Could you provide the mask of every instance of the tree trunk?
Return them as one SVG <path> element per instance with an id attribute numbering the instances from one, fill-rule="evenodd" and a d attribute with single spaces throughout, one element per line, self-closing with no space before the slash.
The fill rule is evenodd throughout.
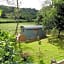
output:
<path id="1" fill-rule="evenodd" d="M 18 32 L 18 30 L 19 22 L 17 22 L 15 33 L 16 35 Z"/>
<path id="2" fill-rule="evenodd" d="M 60 31 L 61 33 L 60 29 L 58 33 L 58 38 L 60 38 Z"/>
<path id="3" fill-rule="evenodd" d="M 19 23 L 17 22 L 15 33 L 16 34 L 17 34 L 18 28 Z M 19 10 L 18 4 L 18 0 L 17 1 L 17 17 L 18 15 L 18 8 Z M 15 18 L 18 19 L 18 18 L 19 17 Z"/>

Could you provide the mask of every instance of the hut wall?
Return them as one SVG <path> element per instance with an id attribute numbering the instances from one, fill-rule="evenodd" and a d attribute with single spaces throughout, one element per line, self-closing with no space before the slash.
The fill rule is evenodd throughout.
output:
<path id="1" fill-rule="evenodd" d="M 37 40 L 37 37 L 38 35 L 41 40 L 45 35 L 44 30 L 43 32 L 42 27 L 38 26 L 40 27 L 36 26 L 35 28 L 33 27 L 24 28 L 23 26 L 21 29 L 21 34 L 23 34 L 26 40 L 24 41 L 31 40 Z"/>

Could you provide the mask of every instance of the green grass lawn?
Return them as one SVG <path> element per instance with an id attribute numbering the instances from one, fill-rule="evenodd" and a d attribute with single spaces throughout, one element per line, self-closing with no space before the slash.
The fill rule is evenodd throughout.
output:
<path id="1" fill-rule="evenodd" d="M 16 28 L 16 25 L 18 24 L 14 23 L 4 23 L 0 24 L 0 29 L 4 31 L 8 31 L 14 33 Z M 20 32 L 20 26 L 25 25 L 32 25 L 33 24 L 34 25 L 36 23 L 32 22 L 26 22 L 24 23 L 19 23 L 18 32 Z"/>
<path id="2" fill-rule="evenodd" d="M 53 42 L 52 41 L 50 42 L 48 40 L 49 37 L 41 40 L 41 45 L 38 44 L 38 41 L 34 41 L 34 42 L 26 42 L 26 43 L 25 42 L 21 42 L 21 47 L 20 48 L 22 48 L 23 52 L 27 52 L 31 58 L 29 59 L 30 60 L 32 59 L 33 62 L 34 62 L 33 64 L 50 64 L 52 58 L 55 58 L 58 61 L 64 59 L 64 48 L 61 48 L 64 47 L 64 39 L 63 42 L 59 39 L 58 41 L 55 42 Z M 17 61 L 21 60 L 21 56 L 17 54 L 15 55 L 14 60 Z M 20 49 L 18 48 L 18 42 L 17 43 L 16 51 L 15 52 L 18 52 Z M 2 52 L 2 54 L 0 53 L 0 57 L 3 53 L 5 51 L 0 48 L 0 52 Z M 22 51 L 19 52 L 19 53 L 22 53 Z M 38 62 L 41 60 L 41 63 Z M 13 44 L 13 42 L 11 42 Z M 53 44 L 53 43 L 55 43 Z M 62 45 L 63 44 L 63 46 Z M 57 40 L 57 39 L 56 39 Z M 59 41 L 60 41 L 60 42 Z M 4 44 L 5 45 L 5 44 Z M 62 46 L 62 47 L 61 46 Z M 40 52 L 39 52 L 40 51 Z M 21 63 L 20 64 L 21 64 Z"/>
<path id="3" fill-rule="evenodd" d="M 62 45 L 60 43 L 59 46 L 52 44 L 52 42 L 50 43 L 48 42 L 48 38 L 44 38 L 46 39 L 42 39 L 41 42 L 43 44 L 39 45 L 38 46 L 38 41 L 30 43 L 22 43 L 23 52 L 24 51 L 26 51 L 31 54 L 34 60 L 35 64 L 40 64 L 38 63 L 41 58 L 43 64 L 50 64 L 51 59 L 54 58 L 58 61 L 64 59 L 64 49 L 63 49 L 60 47 L 58 47 Z M 39 53 L 39 47 L 40 47 L 40 51 L 42 52 Z M 39 55 L 40 54 L 41 57 L 39 59 Z M 63 47 L 64 45 L 64 40 L 63 42 Z M 56 43 L 58 43 L 57 41 Z M 61 41 L 61 43 L 62 43 L 62 42 Z"/>

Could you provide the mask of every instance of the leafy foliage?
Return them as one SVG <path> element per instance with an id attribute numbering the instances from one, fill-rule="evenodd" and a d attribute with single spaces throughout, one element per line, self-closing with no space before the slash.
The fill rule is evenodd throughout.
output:
<path id="1" fill-rule="evenodd" d="M 16 18 L 17 19 L 17 17 L 20 19 L 23 19 L 28 21 L 32 21 L 32 19 L 35 19 L 37 15 L 38 10 L 32 9 L 31 8 L 21 8 L 21 9 L 19 9 L 19 11 L 15 8 L 13 7 L 0 6 L 0 9 L 2 9 L 3 10 L 2 16 L 0 16 L 3 18 L 4 16 L 8 18 L 12 18 L 15 19 Z M 19 12 L 17 13 L 17 11 Z M 18 15 L 18 16 L 17 16 Z"/>
<path id="2" fill-rule="evenodd" d="M 60 33 L 63 29 L 64 31 L 64 17 L 63 19 L 64 15 L 64 10 L 63 12 L 64 8 L 64 1 L 62 0 L 52 0 L 52 5 L 46 6 L 41 9 L 39 13 L 40 14 L 43 16 L 43 24 L 45 27 L 44 28 L 48 30 L 51 29 L 56 28 L 59 32 L 58 37 Z"/>
<path id="3" fill-rule="evenodd" d="M 58 37 L 60 37 L 60 33 L 63 29 L 64 31 L 64 17 L 63 19 L 64 15 L 64 10 L 63 12 L 64 8 L 64 2 L 63 4 L 64 1 L 60 1 L 62 2 L 58 2 L 55 6 L 57 10 L 57 15 L 56 13 L 55 20 L 56 28 L 57 28 L 59 32 Z"/>
<path id="4" fill-rule="evenodd" d="M 15 41 L 15 36 L 7 32 L 1 31 L 0 29 L 0 40 L 4 41 L 5 40 Z"/>
<path id="5" fill-rule="evenodd" d="M 55 25 L 54 21 L 54 17 L 56 14 L 56 9 L 54 7 L 50 6 L 45 6 L 47 7 L 43 7 L 40 11 L 39 14 L 41 14 L 43 16 L 42 21 L 42 23 L 45 27 L 45 29 L 49 29 L 48 30 L 53 28 Z"/>
<path id="6" fill-rule="evenodd" d="M 1 8 L 0 11 L 0 17 L 2 13 L 2 12 Z"/>
<path id="7" fill-rule="evenodd" d="M 28 56 L 26 57 L 25 57 L 27 61 L 24 62 L 24 56 L 22 57 L 21 53 L 22 55 L 22 51 L 21 47 L 17 46 L 19 45 L 19 42 L 16 42 L 15 38 L 16 37 L 11 34 L 7 32 L 1 31 L 0 29 L 0 64 L 4 64 L 2 63 L 7 64 L 23 64 L 27 62 L 32 62 L 33 61 L 31 56 L 27 55 L 27 54 L 23 54 L 26 56 L 26 55 Z"/>

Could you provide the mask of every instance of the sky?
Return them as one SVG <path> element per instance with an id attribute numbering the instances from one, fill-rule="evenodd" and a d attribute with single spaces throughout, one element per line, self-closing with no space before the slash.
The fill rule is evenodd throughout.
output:
<path id="1" fill-rule="evenodd" d="M 38 10 L 40 10 L 42 8 L 42 4 L 44 4 L 46 0 L 23 0 L 18 0 L 19 5 L 20 8 L 34 8 Z M 17 0 L 0 0 L 0 5 L 12 6 L 16 6 L 16 2 Z M 51 1 L 49 0 L 47 0 L 47 1 Z M 8 1 L 8 3 L 6 2 Z M 12 1 L 13 1 L 13 2 L 12 3 Z"/>

